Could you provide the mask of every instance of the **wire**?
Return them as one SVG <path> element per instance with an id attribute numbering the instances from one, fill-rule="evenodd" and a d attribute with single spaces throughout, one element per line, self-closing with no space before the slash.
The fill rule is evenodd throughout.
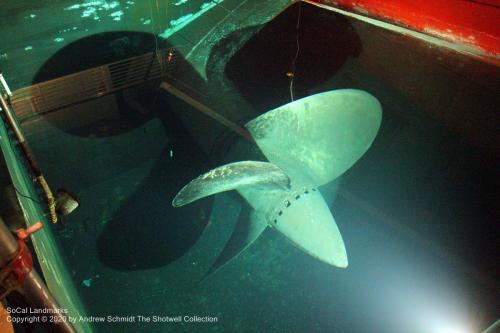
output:
<path id="1" fill-rule="evenodd" d="M 37 200 L 32 197 L 31 197 L 27 195 L 22 194 L 14 185 L 12 185 L 15 190 L 19 196 L 29 199 L 34 202 L 38 204 L 41 204 L 40 201 Z"/>
<path id="2" fill-rule="evenodd" d="M 165 74 L 164 63 L 163 61 L 161 52 L 159 48 L 158 41 L 158 37 L 159 36 L 155 35 L 156 47 L 156 52 L 162 76 Z M 158 17 L 160 21 L 159 28 L 160 31 L 162 27 L 161 23 L 162 21 L 160 13 L 160 8 L 159 1 L 157 0 L 155 2 L 156 4 L 156 8 L 158 13 Z M 167 19 L 167 11 L 169 3 L 170 2 L 165 2 L 165 18 L 164 20 L 166 23 Z"/>
<path id="3" fill-rule="evenodd" d="M 300 49 L 299 37 L 300 23 L 302 6 L 302 2 L 300 2 L 299 5 L 297 20 L 296 27 L 296 52 L 295 56 L 293 60 L 292 69 L 292 74 L 290 80 L 290 95 L 292 103 L 294 100 L 293 89 L 294 77 L 295 79 L 296 63 L 299 55 Z"/>
<path id="4" fill-rule="evenodd" d="M 150 8 L 151 23 L 152 28 L 152 32 L 155 42 L 155 47 L 154 51 L 157 58 L 159 64 L 162 77 L 164 73 L 163 63 L 159 49 L 158 38 L 157 32 L 156 25 L 157 20 L 154 17 L 153 7 L 152 0 L 149 2 Z M 158 0 L 155 0 L 156 12 L 157 10 L 158 16 L 160 13 Z M 158 18 L 161 20 L 161 17 Z M 168 2 L 167 5 L 168 7 Z"/>
<path id="5" fill-rule="evenodd" d="M 153 7 L 152 2 L 153 0 L 149 1 L 150 8 L 151 24 L 152 28 L 152 32 L 155 42 L 155 50 L 154 50 L 158 63 L 160 70 L 160 77 L 163 79 L 167 71 L 166 66 L 164 66 L 163 58 L 161 53 L 159 49 L 158 36 L 160 32 L 162 26 L 161 25 L 162 18 L 161 17 L 160 8 L 158 0 L 155 0 L 155 5 L 158 16 L 158 20 L 160 21 L 159 25 L 158 34 L 156 32 L 156 19 L 154 19 Z M 165 2 L 165 21 L 167 21 L 168 14 L 167 10 L 168 8 L 169 2 Z M 151 104 L 151 105 L 155 105 L 158 97 L 158 93 L 156 93 Z M 158 86 L 157 91 L 161 90 Z"/>
<path id="6" fill-rule="evenodd" d="M 40 204 L 41 204 L 40 201 L 39 201 L 28 195 L 26 195 L 20 192 L 16 186 L 11 182 L 12 187 L 13 187 L 19 196 L 29 199 L 34 202 Z M 18 149 L 14 147 L 12 139 L 10 134 L 7 131 L 7 137 L 4 139 L 8 141 L 8 142 L 12 151 L 15 153 L 19 150 Z M 3 110 L 2 110 L 2 111 L 6 112 Z M 1 107 L 0 109 L 1 111 Z"/>

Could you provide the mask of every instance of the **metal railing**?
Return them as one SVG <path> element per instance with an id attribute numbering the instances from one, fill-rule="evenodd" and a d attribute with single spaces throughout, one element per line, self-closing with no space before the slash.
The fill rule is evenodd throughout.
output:
<path id="1" fill-rule="evenodd" d="M 157 52 L 152 52 L 107 64 L 22 88 L 12 92 L 10 102 L 20 122 L 37 115 L 46 113 L 79 103 L 155 79 L 162 77 L 169 65 L 173 50 L 161 50 Z"/>

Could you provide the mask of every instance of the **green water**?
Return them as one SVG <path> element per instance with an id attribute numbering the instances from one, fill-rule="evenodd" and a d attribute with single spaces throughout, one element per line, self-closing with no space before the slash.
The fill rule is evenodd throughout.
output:
<path id="1" fill-rule="evenodd" d="M 249 249 L 200 284 L 200 280 L 222 249 L 246 204 L 236 193 L 224 193 L 175 210 L 170 204 L 177 191 L 194 177 L 226 162 L 262 158 L 257 148 L 183 102 L 156 87 L 155 83 L 37 117 L 23 124 L 33 150 L 51 186 L 68 188 L 80 198 L 81 207 L 52 228 L 89 316 L 104 317 L 104 323 L 94 324 L 97 332 L 434 332 L 451 323 L 477 329 L 486 327 L 498 314 L 495 232 L 494 188 L 498 180 L 493 171 L 495 162 L 493 135 L 498 94 L 498 68 L 333 14 L 304 6 L 300 36 L 301 52 L 296 64 L 295 94 L 297 98 L 332 89 L 355 88 L 366 90 L 378 98 L 383 106 L 383 121 L 379 134 L 367 154 L 334 185 L 321 187 L 346 242 L 350 265 L 346 270 L 330 267 L 305 254 L 272 230 L 266 231 Z M 275 14 L 284 6 L 262 1 L 240 8 L 221 25 L 217 40 L 203 39 L 208 29 L 202 20 L 211 16 L 210 12 L 183 28 L 190 38 L 173 35 L 164 43 L 178 47 L 180 40 L 201 40 L 200 46 L 179 54 L 176 67 L 170 78 L 232 120 L 242 123 L 290 100 L 290 82 L 285 73 L 290 70 L 296 50 L 296 6 L 266 26 L 250 15 L 271 7 Z M 154 2 L 138 2 L 133 6 L 122 3 L 123 19 L 115 22 L 109 11 L 93 33 L 107 31 L 115 23 L 121 30 L 151 32 L 140 20 L 152 7 L 154 15 L 163 15 Z M 85 50 L 77 39 L 86 33 L 73 37 L 80 53 L 75 56 L 68 47 L 57 48 L 59 56 L 71 63 L 80 57 L 100 62 L 103 50 Z M 54 52 L 52 45 L 19 75 L 8 74 L 19 84 L 27 84 Z M 170 17 L 181 17 L 202 4 L 192 2 L 168 7 Z M 68 10 L 67 21 L 84 20 L 81 9 Z M 216 318 L 206 323 L 188 322 L 192 316 Z M 157 320 L 180 317 L 182 322 L 153 322 Z M 39 8 L 34 19 L 52 8 Z M 491 73 L 478 78 L 475 73 Z M 474 112 L 482 109 L 481 118 Z"/>

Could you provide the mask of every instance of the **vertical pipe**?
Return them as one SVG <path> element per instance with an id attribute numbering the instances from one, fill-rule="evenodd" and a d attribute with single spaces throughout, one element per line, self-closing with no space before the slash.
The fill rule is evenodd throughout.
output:
<path id="1" fill-rule="evenodd" d="M 10 109 L 2 95 L 1 93 L 0 95 L 0 107 L 3 109 L 9 123 L 17 138 L 20 143 L 24 143 L 25 142 L 25 138 L 23 134 L 20 130 L 13 116 L 10 111 Z"/>
<path id="2" fill-rule="evenodd" d="M 12 96 L 12 93 L 4 77 L 2 72 L 0 70 L 0 81 L 6 92 L 9 97 Z"/>
<path id="3" fill-rule="evenodd" d="M 1 218 L 0 219 L 0 267 L 4 267 L 12 260 L 16 253 L 18 249 L 18 245 L 15 239 L 10 232 Z"/>
<path id="4" fill-rule="evenodd" d="M 42 188 L 46 196 L 52 223 L 57 223 L 58 219 L 56 211 L 56 202 L 51 190 L 39 168 L 34 157 L 26 142 L 24 135 L 20 129 L 10 109 L 1 93 L 0 95 L 0 108 L 3 109 L 4 113 L 11 128 L 14 132 L 16 138 L 20 144 L 21 149 L 27 160 L 32 171 L 36 177 L 38 182 Z"/>
<path id="5" fill-rule="evenodd" d="M 36 271 L 32 269 L 21 286 L 17 289 L 25 298 L 28 303 L 35 309 L 43 310 L 39 313 L 29 313 L 39 318 L 38 322 L 42 323 L 48 328 L 50 332 L 57 333 L 76 333 L 73 327 L 69 322 L 68 318 L 61 310 Z M 16 240 L 0 217 L 0 260 L 1 268 L 5 267 L 17 254 L 19 246 Z"/>

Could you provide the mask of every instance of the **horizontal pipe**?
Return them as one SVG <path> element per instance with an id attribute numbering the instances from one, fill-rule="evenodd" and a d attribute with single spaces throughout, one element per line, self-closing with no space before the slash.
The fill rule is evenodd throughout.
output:
<path id="1" fill-rule="evenodd" d="M 176 88 L 170 84 L 165 81 L 161 83 L 161 88 L 167 91 L 203 113 L 230 129 L 248 141 L 255 142 L 249 132 L 237 124 L 224 117 L 215 111 L 211 109 L 195 99 Z"/>

